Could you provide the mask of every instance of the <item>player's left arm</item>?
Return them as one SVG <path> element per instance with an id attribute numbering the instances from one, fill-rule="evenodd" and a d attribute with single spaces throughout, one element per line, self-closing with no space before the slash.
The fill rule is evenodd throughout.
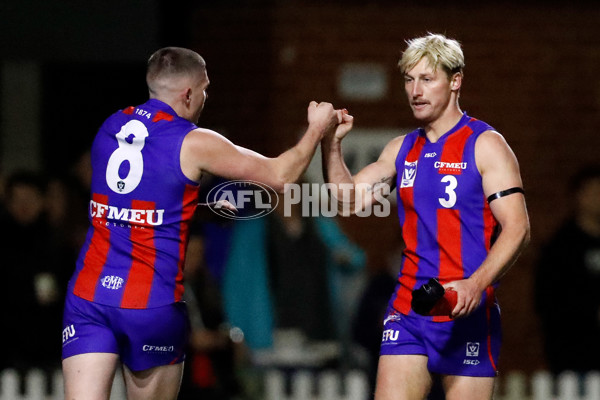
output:
<path id="1" fill-rule="evenodd" d="M 486 288 L 499 280 L 509 269 L 529 242 L 530 234 L 529 218 L 527 213 L 524 194 L 518 191 L 513 191 L 509 194 L 501 195 L 490 202 L 491 211 L 501 227 L 500 233 L 481 266 L 468 279 L 452 282 L 444 286 L 451 287 L 458 292 L 457 304 L 452 313 L 453 318 L 465 316 L 474 311 L 481 301 L 482 294 Z M 482 178 L 483 189 L 486 197 L 514 188 L 523 188 L 518 162 L 516 157 L 504 138 L 499 133 L 492 131 L 485 131 L 477 140 L 475 147 L 475 154 L 476 162 Z"/>

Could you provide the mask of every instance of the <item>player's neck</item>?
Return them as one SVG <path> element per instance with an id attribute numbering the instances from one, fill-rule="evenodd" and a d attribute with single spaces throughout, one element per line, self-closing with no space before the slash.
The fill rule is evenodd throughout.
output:
<path id="1" fill-rule="evenodd" d="M 432 142 L 437 142 L 438 139 L 450 130 L 459 122 L 463 115 L 458 105 L 450 107 L 439 117 L 433 121 L 429 122 L 424 128 L 427 138 Z"/>
<path id="2" fill-rule="evenodd" d="M 155 94 L 150 96 L 150 98 L 160 101 L 170 106 L 177 115 L 182 118 L 190 120 L 191 117 L 189 109 L 185 107 L 185 105 L 181 99 L 177 97 L 174 93 L 167 92 L 163 92 Z"/>
<path id="3" fill-rule="evenodd" d="M 189 109 L 185 107 L 185 105 L 180 101 L 176 101 L 178 100 L 169 97 L 163 96 L 161 97 L 157 97 L 157 99 L 170 106 L 177 115 L 182 118 L 190 120 L 190 115 Z"/>

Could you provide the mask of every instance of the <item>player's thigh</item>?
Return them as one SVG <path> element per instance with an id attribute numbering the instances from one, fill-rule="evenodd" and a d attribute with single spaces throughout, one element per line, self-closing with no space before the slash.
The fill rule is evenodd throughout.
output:
<path id="1" fill-rule="evenodd" d="M 186 303 L 175 303 L 164 306 L 148 309 L 122 309 L 118 319 L 113 320 L 120 335 L 128 340 L 121 340 L 119 349 L 122 363 L 132 371 L 146 371 L 159 366 L 182 363 L 185 358 L 186 347 L 188 342 L 190 327 L 187 311 Z"/>
<path id="2" fill-rule="evenodd" d="M 112 386 L 115 374 L 118 364 L 118 355 L 111 353 L 86 353 L 68 357 L 62 361 L 63 377 L 64 381 L 65 399 L 74 400 L 108 400 L 110 396 Z"/>
<path id="3" fill-rule="evenodd" d="M 375 400 L 424 400 L 431 388 L 432 384 L 432 379 L 427 367 L 427 357 L 422 355 L 382 355 L 379 360 L 376 385 Z"/>
<path id="4" fill-rule="evenodd" d="M 481 377 L 459 376 L 452 376 L 448 375 L 443 377 L 442 380 L 446 396 L 446 400 L 491 400 L 493 395 L 495 380 L 493 377 Z"/>
<path id="5" fill-rule="evenodd" d="M 175 400 L 178 394 L 183 373 L 183 368 L 184 362 L 168 365 L 163 365 L 140 371 L 132 371 L 126 366 L 123 367 L 124 380 L 126 384 L 128 400 Z"/>

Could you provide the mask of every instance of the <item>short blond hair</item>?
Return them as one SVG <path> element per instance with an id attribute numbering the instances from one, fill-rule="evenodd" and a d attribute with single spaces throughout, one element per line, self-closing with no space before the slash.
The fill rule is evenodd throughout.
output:
<path id="1" fill-rule="evenodd" d="M 463 52 L 460 43 L 441 34 L 428 33 L 428 35 L 410 40 L 407 40 L 407 48 L 403 53 L 399 62 L 398 66 L 403 74 L 412 69 L 423 57 L 427 58 L 430 66 L 435 70 L 440 66 L 450 77 L 455 73 L 462 72 L 465 65 Z"/>

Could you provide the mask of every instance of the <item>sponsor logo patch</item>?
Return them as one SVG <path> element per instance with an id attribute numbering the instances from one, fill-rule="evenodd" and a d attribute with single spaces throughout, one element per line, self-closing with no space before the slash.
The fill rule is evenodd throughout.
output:
<path id="1" fill-rule="evenodd" d="M 71 324 L 64 328 L 62 332 L 62 341 L 63 345 L 75 339 L 72 338 L 74 338 L 76 333 L 75 328 L 73 324 Z"/>
<path id="2" fill-rule="evenodd" d="M 115 290 L 117 290 L 121 288 L 123 284 L 124 280 L 124 279 L 118 276 L 114 276 L 110 275 L 111 276 L 106 276 L 101 279 L 102 286 L 108 289 Z"/>
<path id="3" fill-rule="evenodd" d="M 438 161 L 434 163 L 434 168 L 438 169 L 438 173 L 443 174 L 456 175 L 460 175 L 462 171 L 467 168 L 467 162 L 458 162 L 454 163 Z"/>
<path id="4" fill-rule="evenodd" d="M 173 345 L 165 346 L 147 345 L 143 345 L 142 347 L 142 351 L 148 353 L 165 353 L 174 352 L 175 349 Z"/>
<path id="5" fill-rule="evenodd" d="M 382 340 L 382 342 L 395 341 L 398 339 L 399 335 L 399 331 L 391 329 L 388 329 L 383 331 Z"/>

